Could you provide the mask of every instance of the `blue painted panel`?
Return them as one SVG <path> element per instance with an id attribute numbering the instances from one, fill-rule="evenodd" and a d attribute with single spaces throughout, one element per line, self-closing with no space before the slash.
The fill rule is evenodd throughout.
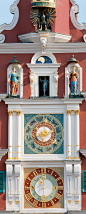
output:
<path id="1" fill-rule="evenodd" d="M 24 115 L 24 154 L 63 154 L 64 152 L 64 115 L 62 114 L 43 114 L 39 115 L 35 114 L 27 114 L 29 115 Z M 47 123 L 46 121 L 47 118 Z"/>

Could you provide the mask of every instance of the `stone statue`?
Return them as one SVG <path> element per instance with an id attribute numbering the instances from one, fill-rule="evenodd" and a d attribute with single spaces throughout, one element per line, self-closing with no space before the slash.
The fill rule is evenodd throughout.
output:
<path id="1" fill-rule="evenodd" d="M 10 95 L 15 96 L 16 96 L 18 88 L 18 83 L 19 77 L 17 73 L 16 74 L 16 69 L 14 66 L 12 69 L 12 73 L 11 71 L 10 76 L 8 79 L 8 83 L 10 83 Z"/>
<path id="2" fill-rule="evenodd" d="M 71 94 L 76 95 L 77 94 L 78 82 L 78 73 L 76 71 L 76 67 L 73 67 L 73 70 L 70 75 L 70 82 Z"/>
<path id="3" fill-rule="evenodd" d="M 43 91 L 45 97 L 47 95 L 45 94 L 48 86 L 49 81 L 45 78 L 47 77 L 44 77 L 44 80 L 42 80 L 40 79 L 41 82 L 43 82 Z"/>

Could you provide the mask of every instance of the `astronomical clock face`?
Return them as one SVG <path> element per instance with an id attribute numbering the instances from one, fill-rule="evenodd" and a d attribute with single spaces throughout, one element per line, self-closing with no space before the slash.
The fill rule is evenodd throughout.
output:
<path id="1" fill-rule="evenodd" d="M 63 177 L 63 168 L 57 168 L 55 171 L 55 168 L 36 168 L 38 169 L 33 169 L 33 170 L 29 172 L 29 169 L 25 169 L 25 173 L 24 188 L 24 206 L 25 208 L 30 206 L 38 208 L 60 207 L 58 206 L 63 207 L 64 202 L 63 197 L 64 190 Z"/>
<path id="2" fill-rule="evenodd" d="M 64 136 L 63 129 L 63 114 L 57 114 L 53 115 L 24 115 L 24 154 L 32 154 L 36 153 L 43 154 L 47 154 L 51 153 L 58 154 L 63 154 L 63 141 L 64 139 L 63 134 Z"/>

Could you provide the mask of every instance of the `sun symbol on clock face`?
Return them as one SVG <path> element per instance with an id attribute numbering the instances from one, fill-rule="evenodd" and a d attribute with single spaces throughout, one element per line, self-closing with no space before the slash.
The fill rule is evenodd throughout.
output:
<path id="1" fill-rule="evenodd" d="M 54 153 L 57 149 L 57 154 L 59 148 L 63 148 L 63 127 L 60 121 L 59 120 L 60 116 L 61 117 L 63 122 L 63 115 L 59 116 L 60 115 L 52 116 L 54 115 L 35 115 L 29 119 L 27 118 L 30 116 L 26 115 L 25 114 L 26 120 L 24 131 L 24 136 L 25 154 L 30 153 L 30 154 L 32 153 L 33 155 L 33 151 L 35 153 L 43 154 L 42 153 L 48 154 L 46 153 Z M 57 116 L 59 117 L 57 119 Z M 29 149 L 29 153 L 28 151 Z M 62 153 L 61 151 L 60 153 Z"/>

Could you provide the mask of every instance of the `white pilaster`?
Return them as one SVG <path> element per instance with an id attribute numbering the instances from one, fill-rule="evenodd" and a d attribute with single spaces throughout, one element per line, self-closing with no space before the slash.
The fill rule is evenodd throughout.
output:
<path id="1" fill-rule="evenodd" d="M 8 205 L 7 209 L 10 209 L 8 208 L 13 202 L 13 185 L 12 180 L 13 166 L 11 165 L 7 165 L 6 169 L 7 179 L 6 191 L 7 199 L 7 203 Z"/>
<path id="2" fill-rule="evenodd" d="M 13 111 L 8 111 L 9 118 L 8 121 L 8 159 L 12 159 L 12 115 Z"/>
<path id="3" fill-rule="evenodd" d="M 58 72 L 56 72 L 58 71 L 54 72 L 54 76 L 55 86 L 55 92 L 54 92 L 56 97 L 57 95 L 58 97 Z"/>
<path id="4" fill-rule="evenodd" d="M 72 164 L 68 163 L 70 164 L 66 164 L 66 168 L 67 180 L 67 196 L 68 204 L 68 208 L 70 208 L 70 205 L 72 201 Z"/>
<path id="5" fill-rule="evenodd" d="M 67 151 L 66 149 L 67 155 L 67 159 L 71 159 L 71 110 L 66 110 L 67 114 Z"/>
<path id="6" fill-rule="evenodd" d="M 75 155 L 74 159 L 79 159 L 79 110 L 75 110 Z"/>
<path id="7" fill-rule="evenodd" d="M 76 206 L 81 206 L 81 199 L 80 201 L 81 195 L 81 164 L 79 163 L 80 164 L 75 164 L 74 167 L 74 176 L 75 182 L 74 182 L 75 196 L 75 203 L 78 205 Z"/>
<path id="8" fill-rule="evenodd" d="M 69 96 L 69 72 L 68 68 L 65 68 L 65 98 L 68 98 Z"/>
<path id="9" fill-rule="evenodd" d="M 20 199 L 20 174 L 21 166 L 19 165 L 15 165 L 14 172 L 15 170 L 15 202 L 17 205 L 18 210 L 19 209 Z"/>
<path id="10" fill-rule="evenodd" d="M 16 111 L 17 115 L 17 147 L 16 145 L 17 149 L 17 159 L 20 159 L 21 157 L 21 111 Z"/>

